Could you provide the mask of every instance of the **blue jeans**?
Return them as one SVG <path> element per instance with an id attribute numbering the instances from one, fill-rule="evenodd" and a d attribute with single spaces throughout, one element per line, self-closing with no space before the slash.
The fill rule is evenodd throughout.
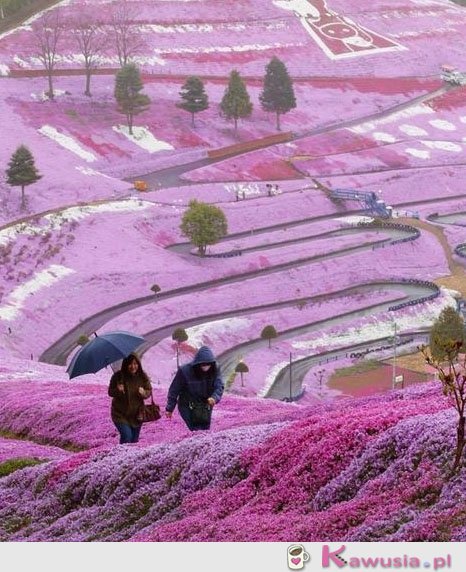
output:
<path id="1" fill-rule="evenodd" d="M 115 427 L 116 426 L 120 434 L 120 444 L 133 443 L 137 443 L 139 439 L 140 429 L 141 431 L 141 426 L 137 427 L 132 427 L 129 425 L 122 423 L 115 423 Z"/>

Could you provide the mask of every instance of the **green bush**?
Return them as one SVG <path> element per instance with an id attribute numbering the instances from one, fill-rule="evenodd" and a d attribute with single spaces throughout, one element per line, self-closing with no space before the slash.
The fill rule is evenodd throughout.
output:
<path id="1" fill-rule="evenodd" d="M 33 457 L 31 458 L 25 457 L 27 458 L 22 458 L 10 459 L 0 464 L 0 478 L 7 476 L 12 473 L 23 468 L 40 464 L 45 461 Z"/>

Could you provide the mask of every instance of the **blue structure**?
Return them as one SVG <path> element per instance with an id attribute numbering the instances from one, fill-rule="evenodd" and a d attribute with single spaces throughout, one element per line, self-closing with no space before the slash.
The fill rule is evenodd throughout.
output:
<path id="1" fill-rule="evenodd" d="M 355 200 L 359 201 L 370 215 L 382 218 L 391 218 L 393 208 L 387 205 L 384 200 L 378 199 L 377 194 L 373 192 L 358 191 L 345 189 L 330 190 L 330 198 L 334 199 L 349 200 Z"/>

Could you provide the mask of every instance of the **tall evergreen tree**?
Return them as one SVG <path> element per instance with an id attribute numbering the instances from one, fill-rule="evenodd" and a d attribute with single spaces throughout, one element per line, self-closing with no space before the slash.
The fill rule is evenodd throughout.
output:
<path id="1" fill-rule="evenodd" d="M 205 91 L 203 82 L 198 76 L 189 76 L 181 89 L 180 94 L 182 101 L 176 106 L 190 113 L 192 117 L 192 125 L 194 128 L 194 119 L 195 113 L 206 110 L 209 107 L 208 96 Z"/>
<path id="2" fill-rule="evenodd" d="M 235 130 L 236 132 L 238 119 L 248 117 L 251 115 L 253 107 L 245 85 L 238 71 L 234 70 L 230 73 L 229 83 L 220 104 L 221 110 L 226 118 L 234 120 Z"/>
<path id="3" fill-rule="evenodd" d="M 7 183 L 12 186 L 21 186 L 21 204 L 24 208 L 25 200 L 24 191 L 25 187 L 37 181 L 43 177 L 38 172 L 36 168 L 34 158 L 29 149 L 25 145 L 20 145 L 13 154 L 8 164 L 6 171 L 7 179 Z"/>
<path id="4" fill-rule="evenodd" d="M 285 64 L 274 56 L 266 67 L 266 71 L 263 90 L 259 97 L 260 102 L 263 109 L 268 112 L 273 112 L 276 114 L 277 130 L 280 130 L 280 115 L 288 112 L 292 109 L 296 108 L 296 101 L 292 81 L 289 75 Z"/>
<path id="5" fill-rule="evenodd" d="M 151 101 L 147 95 L 140 93 L 144 87 L 141 79 L 139 70 L 135 64 L 130 63 L 124 66 L 117 72 L 115 83 L 114 95 L 118 105 L 118 111 L 126 116 L 127 123 L 130 135 L 133 135 L 133 122 L 134 116 L 148 109 Z"/>

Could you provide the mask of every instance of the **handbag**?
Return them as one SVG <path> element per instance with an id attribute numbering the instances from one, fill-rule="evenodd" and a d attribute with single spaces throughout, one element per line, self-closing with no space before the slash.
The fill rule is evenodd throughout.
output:
<path id="1" fill-rule="evenodd" d="M 151 404 L 142 404 L 139 409 L 137 416 L 137 420 L 142 423 L 149 422 L 158 421 L 161 417 L 160 406 L 154 402 L 152 392 L 150 396 L 151 400 Z"/>
<path id="2" fill-rule="evenodd" d="M 190 401 L 189 406 L 191 417 L 191 423 L 194 425 L 206 425 L 210 424 L 212 411 L 210 406 L 206 403 L 199 401 Z"/>

